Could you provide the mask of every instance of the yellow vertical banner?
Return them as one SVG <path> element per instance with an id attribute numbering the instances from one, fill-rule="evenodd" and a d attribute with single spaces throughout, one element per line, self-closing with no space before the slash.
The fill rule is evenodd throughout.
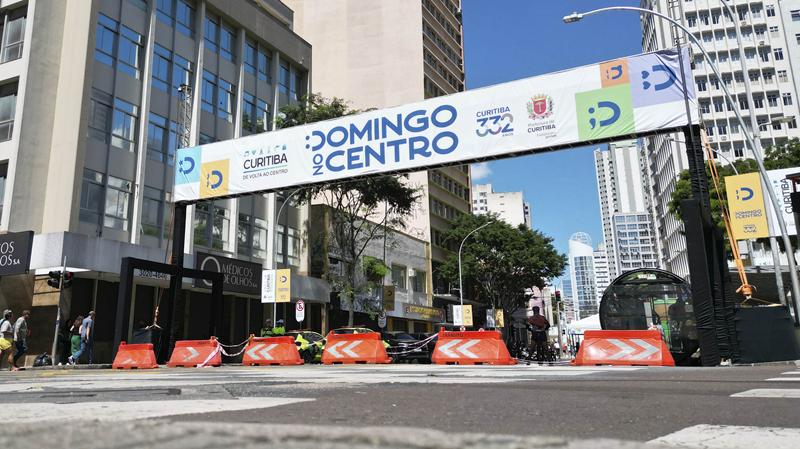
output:
<path id="1" fill-rule="evenodd" d="M 394 284 L 389 286 L 383 286 L 383 311 L 395 311 L 395 288 Z"/>
<path id="2" fill-rule="evenodd" d="M 495 327 L 498 328 L 503 328 L 504 326 L 504 318 L 503 309 L 495 309 Z"/>
<path id="3" fill-rule="evenodd" d="M 277 281 L 276 296 L 276 302 L 280 303 L 291 302 L 290 292 L 291 278 L 291 269 L 281 269 L 276 272 Z"/>
<path id="4" fill-rule="evenodd" d="M 471 305 L 464 305 L 463 308 L 462 312 L 463 316 L 463 325 L 466 326 L 472 326 L 473 324 L 473 318 L 472 309 Z"/>
<path id="5" fill-rule="evenodd" d="M 741 240 L 755 238 L 769 237 L 767 219 L 762 190 L 761 179 L 759 173 L 747 174 L 725 177 L 727 197 L 730 213 L 732 240 Z"/>

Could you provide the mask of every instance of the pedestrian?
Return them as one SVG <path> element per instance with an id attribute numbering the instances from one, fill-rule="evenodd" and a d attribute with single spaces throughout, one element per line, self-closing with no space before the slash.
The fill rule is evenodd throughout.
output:
<path id="1" fill-rule="evenodd" d="M 261 329 L 260 336 L 263 337 L 272 337 L 273 335 L 273 328 L 271 318 L 270 320 L 269 318 L 265 320 L 265 324 L 263 328 Z"/>
<path id="2" fill-rule="evenodd" d="M 93 323 L 95 315 L 95 311 L 90 311 L 87 317 L 83 321 L 81 327 L 81 345 L 80 350 L 69 359 L 69 364 L 74 364 L 84 352 L 88 352 L 88 363 L 92 365 L 93 345 L 94 332 Z"/>
<path id="3" fill-rule="evenodd" d="M 68 356 L 72 354 L 70 348 L 71 350 L 70 335 L 70 329 L 72 325 L 72 320 L 67 319 L 63 327 L 60 327 L 58 331 L 58 344 L 59 348 L 58 359 L 58 364 L 59 366 L 63 365 L 67 363 Z"/>
<path id="4" fill-rule="evenodd" d="M 273 330 L 273 336 L 281 336 L 285 335 L 285 330 L 284 321 L 283 319 L 279 319 L 278 318 L 276 327 Z"/>
<path id="5" fill-rule="evenodd" d="M 2 368 L 2 360 L 7 356 L 10 369 L 14 370 L 13 353 L 14 340 L 13 335 L 13 326 L 12 321 L 13 315 L 11 310 L 5 310 L 3 316 L 2 323 L 0 323 L 0 368 Z"/>
<path id="6" fill-rule="evenodd" d="M 15 349 L 13 359 L 13 365 L 16 370 L 22 369 L 17 364 L 19 359 L 27 352 L 26 338 L 30 333 L 26 323 L 30 315 L 30 310 L 23 310 L 22 315 L 17 320 L 14 326 L 14 333 Z"/>
<path id="7" fill-rule="evenodd" d="M 536 355 L 540 363 L 544 361 L 546 353 L 545 344 L 547 341 L 546 331 L 551 327 L 549 321 L 544 316 L 540 315 L 540 309 L 537 305 L 532 308 L 533 315 L 528 319 L 528 323 L 531 325 L 531 331 L 532 347 L 534 341 L 536 344 Z"/>
<path id="8" fill-rule="evenodd" d="M 78 315 L 72 324 L 69 330 L 70 338 L 70 345 L 71 347 L 70 356 L 67 360 L 68 363 L 70 363 L 69 358 L 71 358 L 80 350 L 81 344 L 81 326 L 84 319 L 83 315 Z"/>

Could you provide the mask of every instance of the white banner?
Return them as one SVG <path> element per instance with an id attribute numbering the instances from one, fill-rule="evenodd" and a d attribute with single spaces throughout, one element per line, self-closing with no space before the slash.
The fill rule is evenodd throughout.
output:
<path id="1" fill-rule="evenodd" d="M 609 139 L 617 136 L 631 138 L 645 133 L 688 125 L 677 51 L 662 51 L 634 56 L 400 106 L 197 147 L 178 150 L 173 195 L 176 202 L 236 195 L 323 183 L 372 174 L 415 171 L 437 165 L 472 162 Z M 688 49 L 684 48 L 684 69 L 693 124 L 698 122 L 696 99 Z"/>
<path id="2" fill-rule="evenodd" d="M 796 174 L 800 172 L 800 168 L 793 168 L 771 170 L 767 171 L 770 183 L 777 197 L 782 216 L 786 223 L 788 235 L 796 235 L 796 225 L 790 195 L 793 191 L 792 181 L 785 178 L 786 176 Z M 781 233 L 777 218 L 771 205 L 768 206 L 771 223 L 773 236 L 780 237 Z M 765 198 L 765 202 L 770 201 Z"/>
<path id="3" fill-rule="evenodd" d="M 277 275 L 276 270 L 262 269 L 262 284 L 261 303 L 276 303 Z"/>

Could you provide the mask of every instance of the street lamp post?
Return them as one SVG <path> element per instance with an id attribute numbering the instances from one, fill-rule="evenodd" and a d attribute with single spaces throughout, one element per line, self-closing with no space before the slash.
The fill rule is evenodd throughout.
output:
<path id="1" fill-rule="evenodd" d="M 459 250 L 458 254 L 459 272 L 459 291 L 461 308 L 462 318 L 463 320 L 463 288 L 462 279 L 461 256 L 461 251 L 465 242 L 470 235 L 492 223 L 491 220 L 486 223 L 475 229 L 469 233 L 465 237 L 462 241 Z"/>
<path id="2" fill-rule="evenodd" d="M 747 128 L 738 108 L 734 107 L 733 111 L 753 152 L 754 157 L 758 165 L 762 183 L 769 198 L 777 219 L 786 251 L 790 277 L 792 282 L 792 296 L 796 307 L 800 309 L 800 281 L 797 274 L 793 251 L 783 216 L 778 213 L 780 209 L 777 196 L 771 186 L 761 155 L 756 150 L 757 146 L 750 133 L 746 132 Z M 723 79 L 714 62 L 696 36 L 679 22 L 663 14 L 644 8 L 633 7 L 615 6 L 595 10 L 580 14 L 576 12 L 563 18 L 565 23 L 576 22 L 587 16 L 603 12 L 619 10 L 626 11 L 634 11 L 659 17 L 671 23 L 685 32 L 688 37 L 698 46 L 718 79 Z M 720 83 L 724 93 L 731 106 L 736 104 L 725 83 Z M 776 271 L 780 269 L 780 264 L 775 264 Z"/>
<path id="3" fill-rule="evenodd" d="M 303 189 L 297 189 L 288 196 L 283 202 L 278 212 L 275 217 L 274 228 L 275 228 L 274 235 L 275 236 L 273 258 L 273 269 L 277 269 L 278 238 L 278 224 L 280 217 L 283 208 L 295 194 L 299 193 Z M 277 324 L 276 323 L 276 317 L 277 303 L 273 303 L 273 325 Z"/>

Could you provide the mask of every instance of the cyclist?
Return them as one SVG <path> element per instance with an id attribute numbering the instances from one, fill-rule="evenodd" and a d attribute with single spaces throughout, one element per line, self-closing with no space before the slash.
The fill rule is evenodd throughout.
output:
<path id="1" fill-rule="evenodd" d="M 537 360 L 541 362 L 548 358 L 546 355 L 548 351 L 545 349 L 545 342 L 547 341 L 546 334 L 547 330 L 551 327 L 549 321 L 539 313 L 540 309 L 537 305 L 532 308 L 533 314 L 528 320 L 530 332 L 531 330 L 532 352 L 531 350 L 533 356 L 533 344 L 536 348 L 535 352 Z"/>

